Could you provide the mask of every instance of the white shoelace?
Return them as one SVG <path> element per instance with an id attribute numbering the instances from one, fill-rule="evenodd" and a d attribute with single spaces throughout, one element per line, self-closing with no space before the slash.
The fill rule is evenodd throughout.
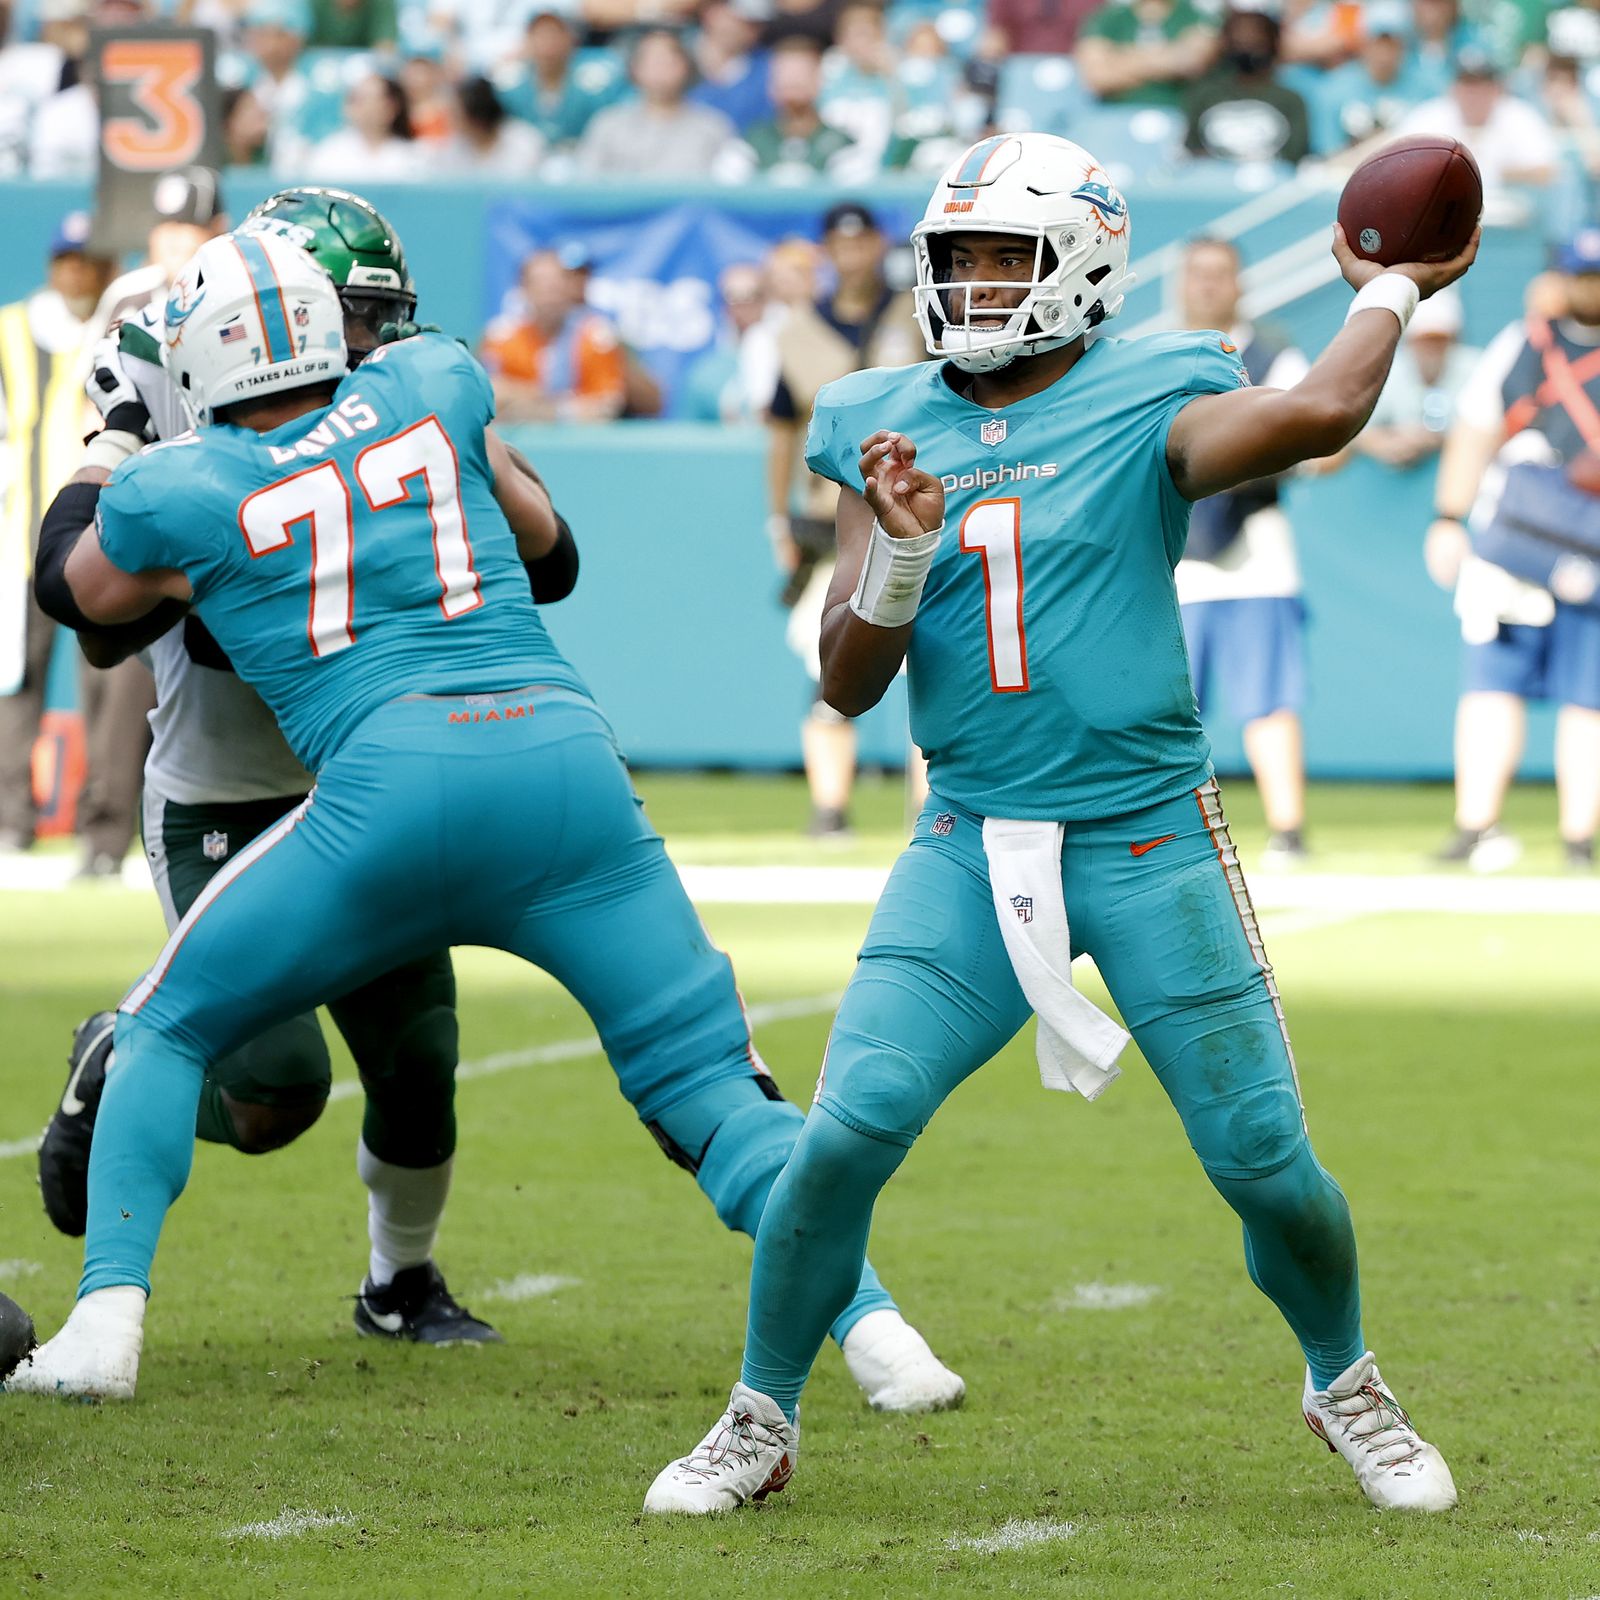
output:
<path id="1" fill-rule="evenodd" d="M 1420 1451 L 1422 1442 L 1412 1426 L 1409 1417 L 1391 1394 L 1372 1383 L 1363 1385 L 1355 1394 L 1341 1399 L 1330 1399 L 1327 1409 L 1339 1418 L 1347 1437 L 1387 1468 L 1413 1460 Z"/>
<path id="2" fill-rule="evenodd" d="M 681 1462 L 681 1471 L 709 1480 L 726 1471 L 731 1471 L 754 1464 L 762 1447 L 769 1446 L 783 1447 L 783 1440 L 775 1431 L 749 1413 L 729 1410 L 695 1450 Z"/>

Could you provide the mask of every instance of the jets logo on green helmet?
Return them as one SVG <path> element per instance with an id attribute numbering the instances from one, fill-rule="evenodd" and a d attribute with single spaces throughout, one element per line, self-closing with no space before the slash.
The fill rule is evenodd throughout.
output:
<path id="1" fill-rule="evenodd" d="M 414 320 L 417 295 L 399 237 L 381 213 L 366 199 L 349 191 L 319 186 L 301 186 L 278 191 L 253 209 L 237 231 L 274 233 L 309 253 L 328 273 L 338 290 L 352 335 L 364 328 L 375 345 L 382 324 Z M 367 353 L 368 341 L 353 339 L 351 356 Z"/>

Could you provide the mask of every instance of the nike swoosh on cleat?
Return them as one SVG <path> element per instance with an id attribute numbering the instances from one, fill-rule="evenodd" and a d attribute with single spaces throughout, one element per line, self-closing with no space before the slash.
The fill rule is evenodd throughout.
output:
<path id="1" fill-rule="evenodd" d="M 88 1043 L 81 1052 L 79 1058 L 61 1099 L 59 1109 L 61 1114 L 70 1117 L 76 1117 L 86 1109 L 85 1103 L 77 1098 L 75 1091 L 86 1064 L 105 1036 L 114 1031 L 114 1023 L 104 1027 Z"/>
<path id="2" fill-rule="evenodd" d="M 398 1333 L 403 1329 L 404 1321 L 402 1313 L 382 1313 L 374 1310 L 369 1302 L 363 1301 L 363 1307 L 368 1318 L 381 1330 L 388 1333 Z"/>
<path id="3" fill-rule="evenodd" d="M 1147 842 L 1130 844 L 1130 854 L 1135 857 L 1141 857 L 1157 847 L 1178 837 L 1175 832 Z"/>

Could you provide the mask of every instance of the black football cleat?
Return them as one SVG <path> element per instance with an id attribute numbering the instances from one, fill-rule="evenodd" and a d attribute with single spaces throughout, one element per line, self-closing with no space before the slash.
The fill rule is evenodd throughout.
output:
<path id="1" fill-rule="evenodd" d="M 98 1012 L 77 1026 L 69 1055 L 69 1077 L 57 1109 L 46 1130 L 38 1154 L 39 1181 L 45 1208 L 53 1224 L 63 1233 L 76 1238 L 85 1234 L 87 1215 L 87 1176 L 93 1132 L 112 1054 L 116 1012 Z"/>
<path id="2" fill-rule="evenodd" d="M 354 1323 L 359 1334 L 436 1345 L 503 1342 L 502 1336 L 489 1324 L 473 1316 L 454 1300 L 437 1265 L 431 1261 L 398 1272 L 391 1283 L 380 1289 L 365 1280 L 355 1302 Z"/>
<path id="3" fill-rule="evenodd" d="M 4 1294 L 0 1294 L 0 1385 L 36 1346 L 33 1322 L 27 1312 Z"/>

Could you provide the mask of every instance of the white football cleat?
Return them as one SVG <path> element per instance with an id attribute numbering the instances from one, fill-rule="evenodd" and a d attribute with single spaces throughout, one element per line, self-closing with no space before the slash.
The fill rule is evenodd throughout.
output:
<path id="1" fill-rule="evenodd" d="M 78 1301 L 58 1334 L 35 1350 L 2 1385 L 6 1393 L 98 1400 L 131 1400 L 134 1396 L 141 1350 L 146 1293 L 133 1285 L 92 1291 Z"/>
<path id="2" fill-rule="evenodd" d="M 669 1464 L 659 1473 L 646 1496 L 643 1509 L 648 1513 L 678 1513 L 698 1515 L 731 1510 L 783 1489 L 791 1477 L 798 1454 L 799 1424 L 789 1422 L 776 1402 L 740 1383 L 734 1386 L 726 1411 L 692 1453 Z"/>
<path id="3" fill-rule="evenodd" d="M 1381 1509 L 1444 1511 L 1456 1506 L 1458 1496 L 1449 1468 L 1436 1448 L 1419 1437 L 1408 1416 L 1381 1379 L 1373 1355 L 1367 1351 L 1324 1391 L 1315 1390 L 1309 1368 L 1306 1373 L 1302 1411 L 1309 1427 L 1350 1464 L 1367 1498 Z"/>
<path id="4" fill-rule="evenodd" d="M 896 1310 L 887 1308 L 867 1313 L 848 1332 L 841 1347 L 848 1368 L 874 1409 L 902 1413 L 938 1411 L 960 1407 L 965 1395 L 965 1381 L 936 1357 L 922 1335 Z"/>

